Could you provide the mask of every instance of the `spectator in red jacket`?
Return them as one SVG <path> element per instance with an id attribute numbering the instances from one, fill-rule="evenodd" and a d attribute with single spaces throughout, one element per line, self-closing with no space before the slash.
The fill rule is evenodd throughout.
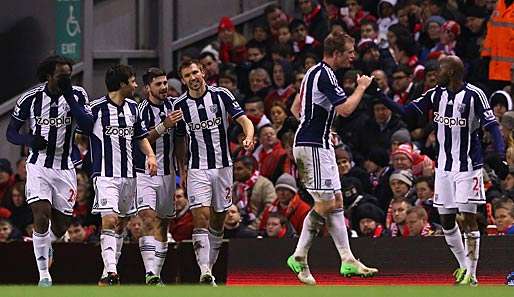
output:
<path id="1" fill-rule="evenodd" d="M 271 213 L 269 217 L 267 222 L 265 231 L 263 235 L 268 238 L 292 238 L 297 236 L 294 230 L 287 220 L 284 216 L 278 213 Z"/>
<path id="2" fill-rule="evenodd" d="M 260 174 L 270 179 L 274 183 L 277 179 L 279 175 L 276 174 L 276 170 L 278 166 L 279 161 L 287 154 L 276 134 L 275 130 L 272 126 L 268 125 L 260 128 L 258 136 L 260 145 L 254 153 L 254 156 L 257 155 L 258 159 Z"/>
<path id="3" fill-rule="evenodd" d="M 409 236 L 409 231 L 408 227 L 406 223 L 407 212 L 412 206 L 407 200 L 403 199 L 396 199 L 391 202 L 392 222 L 388 228 L 391 232 L 391 236 L 396 237 Z"/>
<path id="4" fill-rule="evenodd" d="M 236 64 L 241 63 L 246 60 L 246 40 L 244 36 L 237 32 L 235 27 L 233 23 L 230 18 L 225 16 L 226 17 L 222 17 L 218 26 L 218 38 L 220 42 L 220 52 L 219 50 L 220 59 L 223 63 L 227 63 L 231 62 Z"/>
<path id="5" fill-rule="evenodd" d="M 170 232 L 174 240 L 178 242 L 185 240 L 192 240 L 193 224 L 193 218 L 190 210 L 189 209 L 189 203 L 184 191 L 182 188 L 177 188 L 175 194 L 175 203 L 176 217 L 171 221 L 170 228 Z"/>
<path id="6" fill-rule="evenodd" d="M 310 205 L 303 201 L 298 193 L 298 190 L 295 178 L 291 175 L 287 173 L 283 173 L 278 179 L 275 186 L 277 197 L 270 206 L 267 207 L 262 214 L 260 222 L 259 230 L 265 230 L 270 213 L 276 212 L 282 214 L 291 224 L 298 235 L 300 233 L 303 226 L 303 221 L 310 209 Z"/>

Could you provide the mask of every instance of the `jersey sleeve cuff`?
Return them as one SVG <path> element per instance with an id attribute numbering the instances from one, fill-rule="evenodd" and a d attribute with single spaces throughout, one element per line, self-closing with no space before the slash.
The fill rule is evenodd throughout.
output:
<path id="1" fill-rule="evenodd" d="M 134 137 L 136 139 L 141 139 L 147 136 L 148 136 L 149 132 L 148 131 L 146 132 L 141 134 Z"/>
<path id="2" fill-rule="evenodd" d="M 12 118 L 20 122 L 24 123 L 26 121 L 22 119 L 21 119 L 14 115 L 12 115 Z"/>
<path id="3" fill-rule="evenodd" d="M 345 102 L 346 102 L 347 97 L 343 97 L 345 98 L 342 98 L 338 100 L 334 103 L 333 104 L 334 107 L 336 107 L 344 103 Z"/>
<path id="4" fill-rule="evenodd" d="M 240 117 L 245 114 L 244 111 L 241 111 L 239 112 L 234 115 L 232 115 L 232 117 L 234 120 Z"/>

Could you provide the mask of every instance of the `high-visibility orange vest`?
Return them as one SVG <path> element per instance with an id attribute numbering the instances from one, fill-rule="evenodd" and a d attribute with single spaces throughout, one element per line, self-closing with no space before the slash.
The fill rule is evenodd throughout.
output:
<path id="1" fill-rule="evenodd" d="M 497 5 L 490 18 L 487 25 L 487 33 L 481 53 L 482 57 L 490 57 L 489 72 L 489 79 L 493 80 L 510 81 L 511 79 L 511 68 L 514 63 L 514 4 L 512 4 L 507 8 L 505 4 L 505 0 L 498 0 Z"/>

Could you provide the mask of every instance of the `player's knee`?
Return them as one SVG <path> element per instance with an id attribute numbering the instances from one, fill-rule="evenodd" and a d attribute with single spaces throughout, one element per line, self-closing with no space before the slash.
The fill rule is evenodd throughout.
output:
<path id="1" fill-rule="evenodd" d="M 113 214 L 110 214 L 102 216 L 102 229 L 106 229 L 115 230 L 118 224 L 118 219 L 117 215 Z"/>
<path id="2" fill-rule="evenodd" d="M 33 217 L 34 223 L 34 228 L 37 233 L 45 233 L 49 228 L 49 216 L 43 215 L 38 215 L 34 214 L 34 219 Z"/>
<path id="3" fill-rule="evenodd" d="M 447 230 L 451 230 L 455 227 L 456 223 L 455 216 L 453 215 L 442 215 L 440 216 L 441 222 L 441 226 L 442 224 L 443 229 Z"/>

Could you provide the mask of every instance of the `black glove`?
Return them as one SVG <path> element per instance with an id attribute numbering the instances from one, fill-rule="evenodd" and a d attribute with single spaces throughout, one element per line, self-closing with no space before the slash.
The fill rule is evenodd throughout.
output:
<path id="1" fill-rule="evenodd" d="M 73 90 L 71 82 L 71 78 L 67 76 L 66 76 L 64 77 L 63 77 L 58 80 L 58 84 L 59 88 L 64 96 L 67 97 L 69 97 L 73 95 Z"/>
<path id="2" fill-rule="evenodd" d="M 508 164 L 504 161 L 502 157 L 495 155 L 496 156 L 489 157 L 487 161 L 498 177 L 503 180 L 509 173 L 509 168 Z"/>
<path id="3" fill-rule="evenodd" d="M 374 78 L 371 83 L 366 90 L 365 93 L 375 98 L 380 97 L 378 96 L 382 94 L 382 91 L 378 85 L 378 84 Z"/>
<path id="4" fill-rule="evenodd" d="M 47 140 L 43 137 L 39 135 L 34 135 L 30 144 L 30 147 L 34 150 L 39 151 L 37 150 L 42 150 L 46 148 L 48 144 Z"/>

